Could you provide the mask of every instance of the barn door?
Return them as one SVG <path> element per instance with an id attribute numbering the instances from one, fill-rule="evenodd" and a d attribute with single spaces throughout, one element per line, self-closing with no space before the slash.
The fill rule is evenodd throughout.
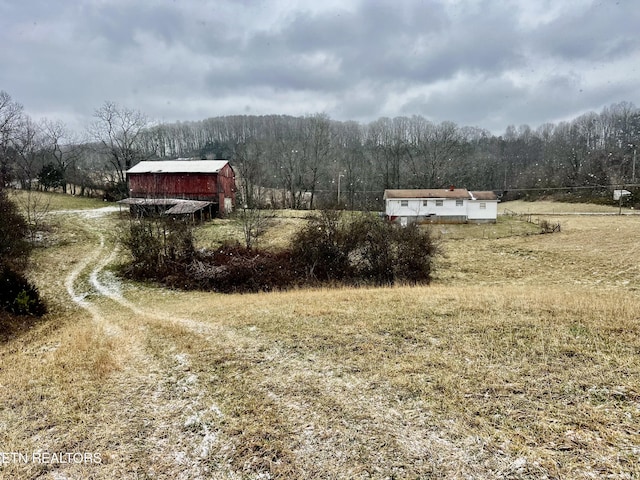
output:
<path id="1" fill-rule="evenodd" d="M 226 214 L 230 214 L 233 210 L 232 198 L 224 198 L 224 213 Z"/>

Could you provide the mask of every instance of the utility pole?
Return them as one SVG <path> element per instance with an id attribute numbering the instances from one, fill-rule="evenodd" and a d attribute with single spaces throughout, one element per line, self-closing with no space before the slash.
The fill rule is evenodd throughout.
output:
<path id="1" fill-rule="evenodd" d="M 619 204 L 619 215 L 621 215 L 622 207 L 622 202 L 623 194 L 625 187 L 625 185 L 622 185 L 620 193 Z"/>
<path id="2" fill-rule="evenodd" d="M 337 189 L 337 204 L 340 205 L 341 194 L 340 189 L 341 183 L 341 179 L 344 175 L 343 174 L 339 174 L 338 176 Z"/>

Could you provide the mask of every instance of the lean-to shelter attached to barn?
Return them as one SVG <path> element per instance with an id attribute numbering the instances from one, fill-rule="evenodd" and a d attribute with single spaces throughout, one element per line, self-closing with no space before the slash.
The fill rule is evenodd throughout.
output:
<path id="1" fill-rule="evenodd" d="M 133 214 L 140 215 L 151 213 L 162 213 L 170 215 L 192 215 L 201 218 L 226 215 L 232 212 L 235 204 L 235 174 L 227 160 L 206 160 L 181 158 L 176 160 L 164 161 L 142 161 L 126 172 L 129 186 L 129 198 L 120 202 L 130 206 Z"/>

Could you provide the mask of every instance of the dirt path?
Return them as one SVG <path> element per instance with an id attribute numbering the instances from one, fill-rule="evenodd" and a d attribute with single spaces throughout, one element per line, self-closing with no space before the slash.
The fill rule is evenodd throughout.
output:
<path id="1" fill-rule="evenodd" d="M 508 473 L 521 459 L 488 451 L 483 443 L 454 430 L 446 430 L 433 419 L 428 406 L 418 399 L 399 400 L 391 385 L 375 372 L 365 374 L 331 355 L 285 346 L 253 325 L 249 328 L 220 321 L 219 317 L 248 315 L 212 300 L 211 312 L 194 315 L 184 314 L 180 307 L 163 309 L 153 303 L 154 293 L 144 295 L 151 300 L 142 305 L 127 298 L 132 298 L 106 267 L 118 257 L 117 248 L 109 243 L 101 214 L 75 211 L 66 214 L 83 216 L 83 226 L 95 240 L 94 247 L 67 275 L 64 283 L 68 297 L 90 315 L 95 328 L 109 338 L 118 368 L 104 383 L 99 413 L 93 416 L 95 435 L 101 438 L 104 463 L 81 473 L 96 478 L 175 478 L 179 479 L 232 478 L 376 478 L 401 477 L 415 474 L 453 478 L 463 475 L 490 478 Z M 77 478 L 77 473 L 72 465 L 42 478 Z M 283 305 L 283 315 L 293 307 Z"/>
<path id="2" fill-rule="evenodd" d="M 173 372 L 182 368 L 191 372 L 188 377 L 181 376 L 177 383 L 196 392 L 189 402 L 179 401 L 180 408 L 193 412 L 184 425 L 197 422 L 202 428 L 193 448 L 197 452 L 210 453 L 210 449 L 217 448 L 223 453 L 211 456 L 220 460 L 215 470 L 221 476 L 232 475 L 231 471 L 217 470 L 231 449 L 245 462 L 235 465 L 235 471 L 246 472 L 274 471 L 282 477 L 323 478 L 326 467 L 342 474 L 344 478 L 402 476 L 415 469 L 429 475 L 453 469 L 471 474 L 490 476 L 490 472 L 509 472 L 516 459 L 506 455 L 492 455 L 471 437 L 462 444 L 455 444 L 450 434 L 433 423 L 428 408 L 420 401 L 406 401 L 401 406 L 394 402 L 395 394 L 384 378 L 364 378 L 360 372 L 351 373 L 331 359 L 299 355 L 284 351 L 256 329 L 244 332 L 209 322 L 163 313 L 148 307 L 142 308 L 126 299 L 117 283 L 109 280 L 103 269 L 115 257 L 113 252 L 96 263 L 90 275 L 91 284 L 97 291 L 134 317 L 148 321 L 149 325 L 178 327 L 198 337 L 189 341 L 200 346 L 200 350 L 193 353 L 177 353 Z M 232 388 L 242 391 L 244 398 L 237 398 L 239 404 L 259 398 L 263 410 L 243 412 L 248 417 L 239 423 L 258 431 L 253 437 L 242 432 L 239 439 L 220 441 L 223 433 L 216 429 L 216 423 L 225 417 L 215 403 L 204 399 L 208 393 L 200 384 L 209 368 L 206 352 L 211 350 L 231 355 L 231 362 L 250 362 L 250 370 L 243 373 L 246 379 L 231 381 Z M 280 469 L 264 459 L 272 456 L 287 465 Z M 269 415 L 275 415 L 271 420 L 273 425 L 264 424 Z M 254 478 L 270 478 L 268 473 L 263 477 L 258 473 Z M 189 459 L 197 465 L 198 458 Z M 235 372 L 230 377 L 237 379 Z"/>
<path id="3" fill-rule="evenodd" d="M 161 351 L 149 352 L 150 329 L 162 324 L 189 323 L 188 319 L 176 319 L 141 309 L 125 299 L 120 292 L 119 283 L 104 268 L 115 259 L 117 251 L 106 243 L 100 220 L 110 209 L 94 211 L 65 212 L 84 216 L 86 228 L 97 238 L 96 246 L 65 278 L 65 287 L 71 300 L 90 314 L 97 329 L 105 333 L 116 347 L 113 352 L 121 368 L 109 378 L 101 416 L 106 419 L 101 435 L 112 436 L 112 432 L 118 432 L 118 438 L 112 438 L 121 445 L 103 453 L 104 464 L 96 468 L 97 478 L 125 478 L 132 472 L 162 478 L 195 479 L 202 478 L 234 478 L 224 465 L 210 465 L 208 452 L 220 441 L 216 424 L 222 415 L 219 408 L 205 398 L 202 381 L 191 369 L 191 355 L 181 350 L 180 346 L 167 340 L 169 335 L 162 337 Z M 192 326 L 199 333 L 207 330 L 205 325 Z M 58 473 L 54 478 L 66 478 Z"/>

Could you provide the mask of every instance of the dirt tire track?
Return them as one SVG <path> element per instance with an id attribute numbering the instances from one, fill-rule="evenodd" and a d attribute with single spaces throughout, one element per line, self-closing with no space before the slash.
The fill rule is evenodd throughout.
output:
<path id="1" fill-rule="evenodd" d="M 104 475 L 100 473 L 98 478 L 109 478 L 115 474 L 119 478 L 138 478 L 138 474 L 183 479 L 213 478 L 218 475 L 222 478 L 234 478 L 233 473 L 222 467 L 212 470 L 207 461 L 210 451 L 217 447 L 219 435 L 214 421 L 222 414 L 216 405 L 207 405 L 199 378 L 190 372 L 188 355 L 180 352 L 176 345 L 167 345 L 165 358 L 158 358 L 147 351 L 147 341 L 150 323 L 161 323 L 171 319 L 138 308 L 100 279 L 105 269 L 117 256 L 117 248 L 106 251 L 105 236 L 96 220 L 111 210 L 69 213 L 83 215 L 86 220 L 84 227 L 98 239 L 98 245 L 74 267 L 65 280 L 65 288 L 72 301 L 90 314 L 94 325 L 111 338 L 117 346 L 113 352 L 122 368 L 109 378 L 108 393 L 103 400 L 103 409 L 114 412 L 106 417 L 118 424 L 116 430 L 131 437 L 131 444 L 138 444 L 132 453 L 128 445 L 108 451 L 109 462 Z M 86 279 L 92 292 L 79 292 L 78 282 Z M 189 319 L 180 319 L 178 323 L 189 324 Z M 102 427 L 112 430 L 114 426 L 110 423 Z M 122 438 L 116 438 L 117 443 L 125 443 Z M 128 476 L 131 471 L 137 472 L 133 477 Z M 195 329 L 204 332 L 202 326 Z"/>
<path id="2" fill-rule="evenodd" d="M 397 410 L 387 395 L 378 395 L 371 392 L 370 379 L 364 381 L 347 373 L 338 378 L 326 374 L 336 366 L 318 360 L 311 366 L 308 358 L 280 351 L 267 339 L 230 328 L 188 318 L 178 318 L 136 305 L 103 280 L 104 269 L 117 255 L 116 248 L 106 253 L 102 234 L 96 226 L 100 246 L 71 273 L 69 292 L 106 327 L 121 328 L 118 337 L 138 338 L 133 326 L 139 329 L 179 326 L 199 336 L 209 347 L 224 348 L 229 345 L 244 345 L 234 349 L 234 354 L 250 361 L 255 395 L 263 396 L 276 404 L 284 417 L 291 412 L 296 419 L 290 426 L 295 433 L 291 441 L 295 445 L 296 467 L 312 478 L 322 478 L 322 465 L 336 465 L 346 473 L 358 477 L 364 471 L 374 476 L 390 473 L 401 476 L 405 474 L 403 462 L 425 462 L 423 472 L 427 475 L 463 459 L 469 475 L 478 474 L 487 478 L 510 465 L 511 458 L 492 458 L 482 445 L 476 445 L 471 438 L 459 447 L 446 431 L 428 424 L 428 418 L 415 413 L 424 407 L 418 403 L 406 411 Z M 192 357 L 168 341 L 163 359 L 151 358 L 139 342 L 134 344 L 134 362 L 128 365 L 120 388 L 123 392 L 131 391 L 132 383 L 139 383 L 149 404 L 143 409 L 133 409 L 126 414 L 135 417 L 155 414 L 165 420 L 148 422 L 143 450 L 150 451 L 154 445 L 157 451 L 149 457 L 150 463 L 147 473 L 151 475 L 173 474 L 178 478 L 235 478 L 240 475 L 219 462 L 213 471 L 206 463 L 212 449 L 224 450 L 222 434 L 215 422 L 224 415 L 207 397 L 206 390 L 191 367 Z M 122 313 L 118 319 L 105 314 L 106 306 L 99 307 L 76 294 L 72 285 L 81 272 L 90 267 L 89 283 L 99 296 Z M 395 445 L 393 450 L 400 458 L 391 458 L 375 452 L 383 438 Z M 361 428 L 342 427 L 340 417 L 345 414 L 360 418 Z M 315 385 L 318 398 L 309 398 L 300 385 Z M 349 403 L 344 403 L 334 397 L 336 392 L 348 392 Z M 269 378 L 287 379 L 275 385 Z M 219 460 L 226 455 L 218 453 L 212 456 Z M 125 395 L 141 395 L 139 391 Z"/>

